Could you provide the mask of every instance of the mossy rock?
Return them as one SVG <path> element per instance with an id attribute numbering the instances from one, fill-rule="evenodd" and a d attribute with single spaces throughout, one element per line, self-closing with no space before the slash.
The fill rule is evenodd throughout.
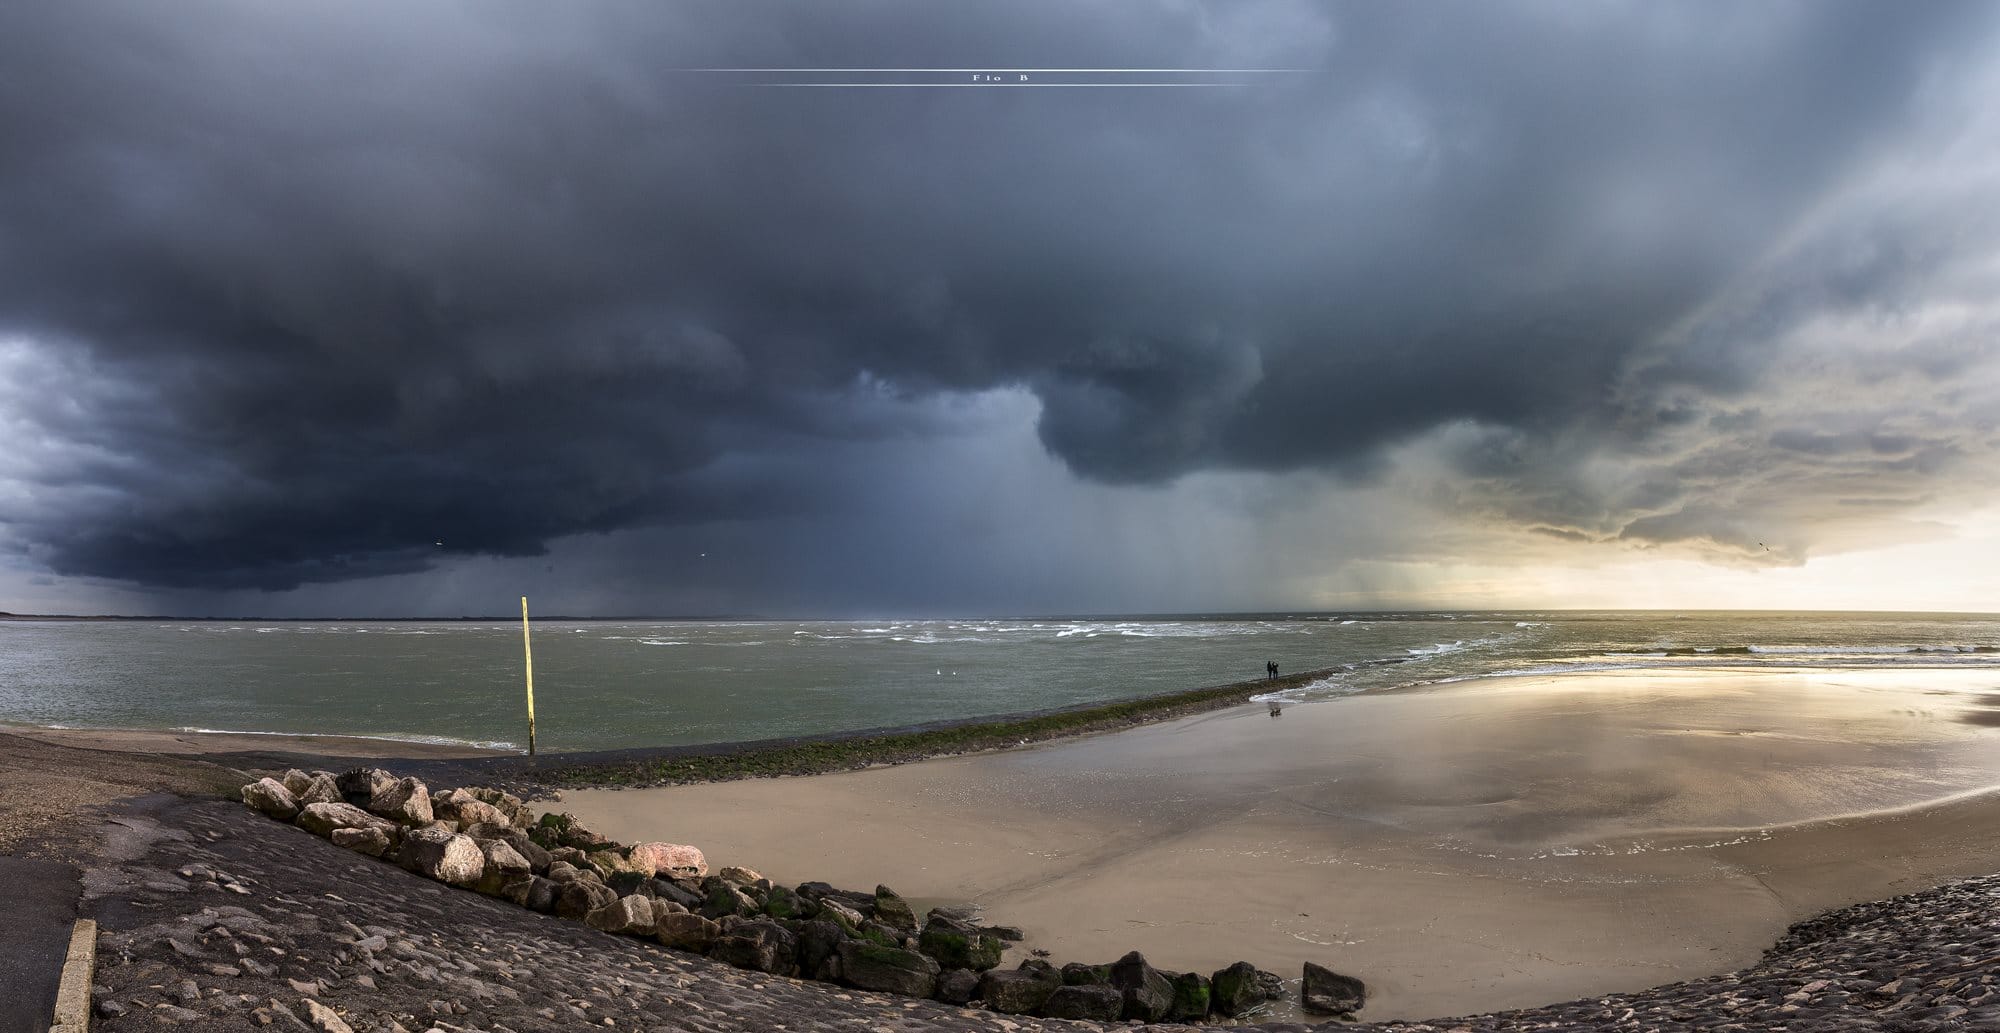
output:
<path id="1" fill-rule="evenodd" d="M 766 915 L 779 919 L 804 918 L 811 907 L 790 890 L 780 886 L 773 886 L 763 904 L 763 911 Z"/>
<path id="2" fill-rule="evenodd" d="M 836 945 L 842 980 L 848 984 L 863 989 L 897 993 L 913 997 L 930 997 L 935 990 L 939 969 L 935 961 L 922 954 L 856 940 L 845 940 Z"/>
<path id="3" fill-rule="evenodd" d="M 650 878 L 652 874 L 634 866 L 629 857 L 622 851 L 610 849 L 601 849 L 587 852 L 586 856 L 589 862 L 599 869 L 601 875 L 608 879 L 617 874 L 627 872 L 640 874 Z"/>
<path id="4" fill-rule="evenodd" d="M 873 945 L 891 949 L 901 949 L 899 941 L 882 928 L 874 926 L 867 926 L 855 931 L 855 938 Z"/>
<path id="5" fill-rule="evenodd" d="M 562 820 L 569 816 L 554 813 L 544 814 L 539 823 L 527 830 L 528 840 L 544 850 L 551 851 L 561 848 L 561 838 L 566 825 Z"/>
<path id="6" fill-rule="evenodd" d="M 1170 1022 L 1197 1020 L 1203 1018 L 1209 1013 L 1211 1005 L 1211 982 L 1209 978 L 1198 973 L 1184 973 L 1172 977 L 1173 990 L 1172 999 L 1165 1019 Z"/>
<path id="7" fill-rule="evenodd" d="M 850 908 L 830 898 L 825 898 L 818 901 L 813 917 L 834 923 L 851 935 L 859 933 L 866 923 L 866 919 Z"/>
<path id="8" fill-rule="evenodd" d="M 1073 962 L 1062 965 L 1061 972 L 1065 985 L 1110 985 L 1110 965 L 1089 965 L 1078 962 Z"/>
<path id="9" fill-rule="evenodd" d="M 1248 962 L 1240 961 L 1226 968 L 1216 971 L 1211 978 L 1211 1007 L 1215 1014 L 1227 1017 L 1241 1016 L 1266 999 L 1258 978 L 1258 970 Z"/>
<path id="10" fill-rule="evenodd" d="M 873 910 L 874 918 L 883 924 L 900 931 L 913 934 L 919 931 L 919 924 L 914 911 L 904 899 L 886 886 L 877 886 Z"/>
<path id="11" fill-rule="evenodd" d="M 925 928 L 920 937 L 919 948 L 923 953 L 937 960 L 943 968 L 983 971 L 999 966 L 1004 946 L 1001 940 L 976 932 L 968 932 L 944 922 L 934 921 Z"/>
<path id="12" fill-rule="evenodd" d="M 704 916 L 716 920 L 731 916 L 744 916 L 759 913 L 753 903 L 734 887 L 719 882 L 711 887 L 700 910 Z"/>
<path id="13" fill-rule="evenodd" d="M 872 963 L 895 963 L 906 962 L 908 952 L 898 948 L 870 942 L 858 942 L 854 949 L 855 955 Z"/>

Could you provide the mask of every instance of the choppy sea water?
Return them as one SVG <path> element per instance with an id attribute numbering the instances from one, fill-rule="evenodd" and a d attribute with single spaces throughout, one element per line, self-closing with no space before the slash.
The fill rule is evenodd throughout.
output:
<path id="1" fill-rule="evenodd" d="M 1483 677 L 1646 668 L 1960 667 L 1993 669 L 2000 686 L 2000 615 L 1562 612 L 1375 613 L 1110 619 L 568 622 L 536 623 L 534 645 L 538 741 L 546 752 L 760 739 L 1003 714 L 1160 693 L 1257 677 L 1269 659 L 1288 672 L 1332 668 L 1332 676 L 1284 695 L 1296 703 Z M 0 621 L 0 721 L 55 726 L 342 734 L 518 748 L 524 741 L 521 628 L 508 622 L 167 622 Z"/>

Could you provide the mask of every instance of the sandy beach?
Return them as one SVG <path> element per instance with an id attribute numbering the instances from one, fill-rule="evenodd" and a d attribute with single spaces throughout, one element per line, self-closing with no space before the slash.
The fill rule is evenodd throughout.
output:
<path id="1" fill-rule="evenodd" d="M 1028 749 L 823 776 L 641 790 L 565 792 L 562 805 L 618 840 L 660 839 L 701 845 L 714 864 L 747 864 L 782 882 L 818 879 L 867 889 L 880 881 L 923 901 L 975 901 L 993 921 L 1019 925 L 1058 961 L 1107 961 L 1136 948 L 1163 968 L 1210 970 L 1241 958 L 1286 974 L 1308 959 L 1365 978 L 1373 990 L 1367 1018 L 1426 1017 L 1528 1006 L 1717 973 L 1749 964 L 1795 919 L 2000 868 L 2000 799 L 1983 791 L 2000 783 L 2000 753 L 1988 719 L 2000 692 L 1989 672 L 1899 670 L 1621 672 L 1469 682 L 1288 708 L 1280 718 L 1253 707 Z"/>

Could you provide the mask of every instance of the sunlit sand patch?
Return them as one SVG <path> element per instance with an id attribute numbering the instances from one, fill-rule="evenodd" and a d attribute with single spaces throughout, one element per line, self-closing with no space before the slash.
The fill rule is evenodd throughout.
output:
<path id="1" fill-rule="evenodd" d="M 1241 958 L 1284 973 L 1311 959 L 1370 981 L 1369 1018 L 1434 1016 L 1545 1003 L 1722 971 L 1754 961 L 1789 922 L 1824 909 L 1995 869 L 2000 804 L 1982 790 L 2000 783 L 1993 733 L 1961 715 L 1991 712 L 1990 671 L 1743 671 L 1722 669 L 1499 679 L 1290 707 L 1278 723 L 1257 706 L 1025 750 L 824 776 L 646 790 L 568 792 L 562 804 L 617 838 L 697 842 L 721 863 L 746 863 L 782 880 L 893 887 L 916 898 L 976 901 L 994 921 L 1019 925 L 1058 961 L 1106 962 L 1136 947 L 1162 967 L 1207 971 Z"/>

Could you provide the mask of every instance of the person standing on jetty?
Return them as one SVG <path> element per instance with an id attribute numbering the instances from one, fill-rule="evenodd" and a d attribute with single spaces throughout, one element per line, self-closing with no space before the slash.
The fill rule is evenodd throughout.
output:
<path id="1" fill-rule="evenodd" d="M 1279 675 L 1279 665 L 1274 661 L 1267 661 L 1265 668 L 1266 668 L 1267 680 L 1276 680 Z"/>

